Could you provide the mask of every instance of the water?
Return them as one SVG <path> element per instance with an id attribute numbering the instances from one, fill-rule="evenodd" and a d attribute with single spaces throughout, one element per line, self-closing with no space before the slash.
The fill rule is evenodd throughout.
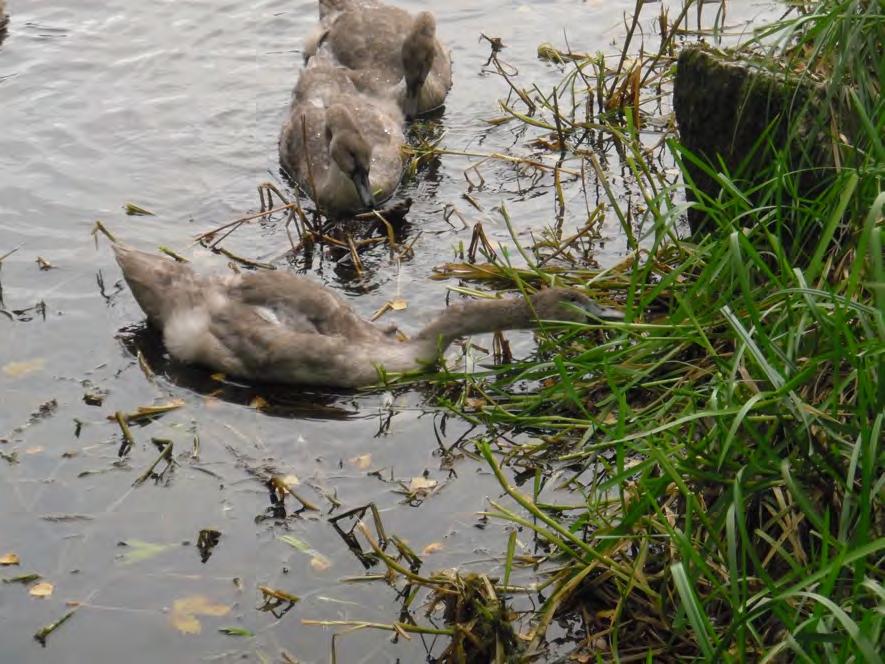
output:
<path id="1" fill-rule="evenodd" d="M 167 360 L 128 291 L 104 241 L 97 248 L 89 231 L 98 218 L 126 241 L 146 249 L 164 245 L 191 255 L 201 267 L 223 269 L 225 259 L 189 248 L 194 234 L 257 209 L 256 185 L 267 180 L 279 183 L 276 139 L 300 63 L 299 47 L 316 19 L 314 2 L 270 0 L 243 3 L 191 0 L 133 3 L 120 0 L 12 1 L 9 34 L 0 47 L 0 255 L 18 249 L 2 261 L 0 340 L 0 453 L 17 461 L 0 460 L 0 556 L 14 551 L 22 565 L 0 568 L 2 578 L 33 571 L 55 586 L 50 598 L 36 599 L 23 584 L 0 584 L 0 662 L 184 661 L 268 658 L 277 662 L 283 649 L 304 662 L 329 661 L 332 631 L 301 624 L 302 619 L 393 621 L 400 612 L 395 590 L 381 583 L 344 585 L 339 579 L 365 573 L 326 520 L 328 516 L 374 501 L 388 529 L 419 551 L 432 542 L 443 547 L 427 557 L 425 572 L 448 567 L 495 572 L 507 531 L 496 522 L 480 530 L 478 513 L 501 491 L 482 465 L 452 448 L 472 427 L 428 406 L 421 390 L 353 395 L 297 389 L 271 395 L 259 386 L 225 385 Z M 447 283 L 429 280 L 433 267 L 453 258 L 459 243 L 469 243 L 471 224 L 481 220 L 491 241 L 509 241 L 496 207 L 505 203 L 522 238 L 552 222 L 556 207 L 549 177 L 534 186 L 510 164 L 488 160 L 478 166 L 486 185 L 471 193 L 481 210 L 468 203 L 465 170 L 480 159 L 447 155 L 403 189 L 414 201 L 405 238 L 414 242 L 414 257 L 396 263 L 382 246 L 363 255 L 365 275 L 357 280 L 349 263 L 321 253 L 298 268 L 344 294 L 366 316 L 397 296 L 410 305 L 384 318 L 409 331 L 445 304 Z M 490 49 L 480 34 L 504 38 L 503 58 L 519 70 L 521 82 L 553 87 L 563 71 L 534 57 L 542 40 L 584 51 L 614 51 L 633 0 L 525 2 L 453 0 L 437 8 L 440 37 L 453 49 L 456 82 L 440 122 L 448 148 L 483 152 L 524 148 L 529 138 L 512 125 L 490 126 L 508 86 L 484 67 Z M 392 643 L 388 633 L 366 630 L 337 639 L 338 662 L 421 661 L 444 645 L 426 637 Z M 271 261 L 289 247 L 282 225 L 268 222 L 240 229 L 228 245 L 243 255 Z M 119 427 L 107 415 L 173 399 L 184 400 L 183 408 L 132 429 L 137 445 L 121 460 Z M 298 491 L 323 510 L 296 514 L 296 502 L 288 498 L 285 515 L 275 509 L 261 475 L 271 472 L 299 477 Z M 196 596 L 230 610 L 223 616 L 199 616 L 200 634 L 183 634 L 171 624 L 175 601 Z M 602 266 L 619 261 L 627 248 L 613 217 L 592 246 Z M 150 438 L 173 440 L 176 465 L 159 479 L 132 486 L 159 454 Z M 260 584 L 301 595 L 301 602 L 279 619 L 261 610 Z M 398 488 L 425 474 L 443 488 L 419 505 L 408 506 Z M 63 616 L 70 601 L 85 605 L 41 647 L 31 635 Z M 221 531 L 220 542 L 203 563 L 196 543 L 203 528 Z M 739 27 L 762 11 L 748 2 L 728 18 Z M 139 541 L 167 547 L 141 559 L 127 559 Z M 134 357 L 140 348 L 159 376 L 148 381 Z M 566 218 L 565 233 L 584 223 L 583 201 Z M 216 630 L 229 625 L 254 631 L 253 639 L 225 636 Z M 517 355 L 532 351 L 531 334 L 512 335 Z M 156 216 L 128 217 L 121 207 L 131 200 Z M 313 549 L 307 554 L 278 539 L 292 534 Z M 582 200 L 582 188 L 573 182 L 566 189 L 569 200 Z M 84 402 L 86 393 L 105 395 L 100 407 Z M 465 217 L 466 227 L 444 212 L 453 206 Z M 257 396 L 271 402 L 263 411 L 253 408 Z M 54 267 L 41 271 L 38 256 Z M 322 493 L 338 497 L 338 509 Z"/>

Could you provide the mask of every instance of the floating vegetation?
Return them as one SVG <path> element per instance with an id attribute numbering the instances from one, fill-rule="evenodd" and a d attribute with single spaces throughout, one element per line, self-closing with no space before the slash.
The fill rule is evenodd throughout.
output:
<path id="1" fill-rule="evenodd" d="M 76 611 L 76 608 L 64 614 L 60 619 L 41 628 L 34 634 L 34 638 L 42 645 L 45 646 L 48 637 L 72 617 Z"/>
<path id="2" fill-rule="evenodd" d="M 113 415 L 109 415 L 107 419 L 112 420 L 122 421 L 128 424 L 147 420 L 151 420 L 159 416 L 180 408 L 184 406 L 185 402 L 180 399 L 176 399 L 163 404 L 147 406 L 140 406 L 133 412 L 128 413 L 118 412 Z"/>
<path id="3" fill-rule="evenodd" d="M 133 203 L 129 202 L 124 205 L 124 208 L 126 215 L 133 216 L 155 216 L 154 213 Z"/>

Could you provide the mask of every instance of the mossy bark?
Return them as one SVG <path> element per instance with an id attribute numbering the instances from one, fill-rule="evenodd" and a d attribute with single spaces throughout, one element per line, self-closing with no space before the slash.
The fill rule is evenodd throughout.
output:
<path id="1" fill-rule="evenodd" d="M 802 81 L 791 75 L 770 72 L 757 65 L 739 61 L 725 53 L 700 47 L 691 47 L 683 50 L 679 56 L 674 88 L 674 108 L 682 144 L 714 167 L 713 172 L 726 171 L 730 177 L 752 184 L 772 172 L 766 167 L 779 154 L 785 156 L 790 171 L 808 169 L 797 180 L 800 193 L 810 195 L 823 184 L 820 169 L 834 166 L 829 104 L 825 87 Z M 715 199 L 721 189 L 715 179 L 696 166 L 688 163 L 688 173 L 699 189 Z M 703 210 L 693 209 L 689 213 L 689 222 L 694 233 L 707 231 Z"/>

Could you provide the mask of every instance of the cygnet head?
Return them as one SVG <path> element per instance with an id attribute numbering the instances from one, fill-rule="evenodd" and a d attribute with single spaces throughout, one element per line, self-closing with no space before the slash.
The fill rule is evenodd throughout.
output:
<path id="1" fill-rule="evenodd" d="M 530 296 L 530 303 L 536 317 L 540 320 L 551 320 L 571 322 L 585 322 L 588 316 L 609 320 L 623 320 L 624 316 L 622 312 L 599 304 L 579 291 L 571 288 L 548 288 L 537 292 Z"/>
<path id="2" fill-rule="evenodd" d="M 336 104 L 329 107 L 326 116 L 326 132 L 329 143 L 330 156 L 340 170 L 352 180 L 362 204 L 367 208 L 374 208 L 375 203 L 369 180 L 369 172 L 371 161 L 371 148 L 359 130 L 349 110 L 343 104 Z"/>
<path id="3" fill-rule="evenodd" d="M 418 111 L 420 91 L 432 67 L 435 54 L 435 37 L 436 25 L 434 17 L 430 12 L 424 11 L 417 15 L 410 31 L 403 43 L 401 52 L 406 88 L 405 98 L 403 108 L 407 120 L 415 117 Z"/>

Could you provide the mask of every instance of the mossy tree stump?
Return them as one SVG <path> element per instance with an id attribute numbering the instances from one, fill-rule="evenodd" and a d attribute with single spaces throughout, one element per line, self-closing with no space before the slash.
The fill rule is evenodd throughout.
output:
<path id="1" fill-rule="evenodd" d="M 773 73 L 759 65 L 737 60 L 729 54 L 700 47 L 690 47 L 682 51 L 678 60 L 674 89 L 674 108 L 682 144 L 713 167 L 714 172 L 726 171 L 730 176 L 751 185 L 772 172 L 767 166 L 780 154 L 792 172 L 807 169 L 797 179 L 799 192 L 810 196 L 823 184 L 822 169 L 834 165 L 829 103 L 825 86 L 811 83 L 783 73 Z M 715 199 L 721 188 L 714 178 L 696 165 L 689 163 L 686 169 L 699 190 Z M 703 210 L 693 209 L 689 213 L 690 226 L 694 233 L 706 231 Z"/>

